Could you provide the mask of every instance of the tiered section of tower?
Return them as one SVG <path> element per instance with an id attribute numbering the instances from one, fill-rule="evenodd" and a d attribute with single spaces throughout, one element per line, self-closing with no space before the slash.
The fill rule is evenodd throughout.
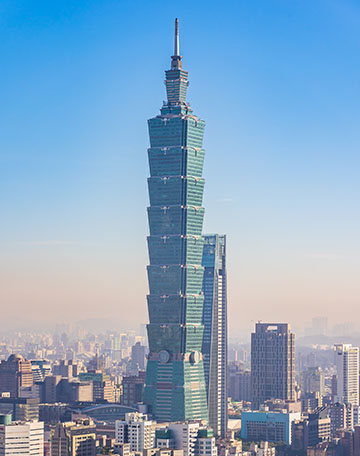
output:
<path id="1" fill-rule="evenodd" d="M 160 115 L 149 120 L 150 147 L 148 151 L 149 156 L 150 176 L 148 183 L 150 202 L 148 213 L 150 233 L 148 244 L 150 263 L 148 270 L 149 289 L 148 306 L 150 323 L 147 327 L 150 351 L 148 360 L 145 391 L 145 402 L 149 405 L 155 419 L 162 421 L 177 421 L 195 419 L 207 419 L 207 407 L 203 363 L 201 354 L 203 333 L 202 316 L 204 298 L 202 293 L 203 271 L 202 262 L 203 244 L 202 231 L 204 212 L 202 205 L 204 182 L 202 175 L 204 152 L 202 146 L 204 122 L 196 117 L 186 102 L 186 93 L 188 82 L 188 73 L 182 69 L 181 57 L 178 51 L 178 41 L 175 37 L 175 50 L 170 71 L 166 71 L 167 101 L 162 108 Z"/>

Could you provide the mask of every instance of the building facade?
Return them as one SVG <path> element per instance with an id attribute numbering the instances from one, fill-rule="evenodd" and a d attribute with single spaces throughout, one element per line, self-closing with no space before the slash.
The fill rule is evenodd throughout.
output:
<path id="1" fill-rule="evenodd" d="M 346 404 L 359 405 L 359 347 L 354 347 L 350 344 L 340 344 L 335 346 L 336 355 L 337 385 L 337 392 L 335 396 L 335 401 Z"/>
<path id="2" fill-rule="evenodd" d="M 121 402 L 124 405 L 131 407 L 135 404 L 144 401 L 144 395 L 145 375 L 145 371 L 139 371 L 138 375 L 130 376 L 123 377 L 122 382 L 123 392 Z"/>
<path id="3" fill-rule="evenodd" d="M 229 395 L 233 401 L 242 401 L 251 402 L 251 371 L 236 371 L 234 372 L 229 372 L 229 377 L 228 381 L 229 387 Z"/>
<path id="4" fill-rule="evenodd" d="M 20 354 L 11 354 L 7 361 L 2 361 L 0 364 L 0 393 L 10 393 L 10 396 L 17 398 L 21 397 L 21 392 L 23 388 L 28 388 L 33 386 L 33 374 L 31 362 L 26 360 Z"/>
<path id="5" fill-rule="evenodd" d="M 135 412 L 133 413 L 127 413 L 124 421 L 118 419 L 115 423 L 115 440 L 117 444 L 122 444 L 129 443 L 131 452 L 137 452 L 153 448 L 155 441 L 155 430 L 152 421 L 148 420 L 147 415 Z"/>
<path id="6" fill-rule="evenodd" d="M 241 417 L 241 438 L 256 441 L 284 442 L 288 445 L 291 445 L 292 439 L 292 423 L 297 420 L 300 420 L 301 416 L 300 412 L 283 413 L 281 412 L 243 411 Z"/>
<path id="7" fill-rule="evenodd" d="M 21 421 L 11 422 L 11 416 L 0 416 L 0 456 L 22 455 L 33 456 L 44 456 L 44 423 L 40 422 L 19 422 Z"/>
<path id="8" fill-rule="evenodd" d="M 147 269 L 149 282 L 148 309 L 150 322 L 147 326 L 149 349 L 144 400 L 156 421 L 181 421 L 193 419 L 208 419 L 206 392 L 202 354 L 203 325 L 202 318 L 204 297 L 202 291 L 204 269 L 202 265 L 203 243 L 202 231 L 204 211 L 202 204 L 204 181 L 202 174 L 204 154 L 202 142 L 205 123 L 195 116 L 186 99 L 188 73 L 182 67 L 182 58 L 179 53 L 178 23 L 176 20 L 175 47 L 170 70 L 166 71 L 167 100 L 161 109 L 161 114 L 149 120 L 150 147 L 148 151 L 150 170 L 148 182 L 150 205 L 148 212 L 150 234 L 147 239 L 150 263 Z"/>
<path id="9" fill-rule="evenodd" d="M 202 264 L 204 268 L 203 290 L 204 294 L 203 320 L 204 332 L 202 349 L 207 396 L 209 423 L 216 436 L 225 438 L 227 427 L 227 310 L 226 255 L 226 235 L 204 235 L 204 246 Z"/>
<path id="10" fill-rule="evenodd" d="M 100 401 L 114 402 L 114 387 L 110 379 L 109 375 L 105 374 L 99 370 L 97 371 L 91 371 L 84 373 L 79 373 L 79 379 L 84 382 L 91 382 L 92 386 L 93 402 Z"/>
<path id="11" fill-rule="evenodd" d="M 75 422 L 65 422 L 56 424 L 51 431 L 50 444 L 50 452 L 51 456 L 96 456 L 96 425 L 90 420 L 82 420 Z"/>
<path id="12" fill-rule="evenodd" d="M 337 402 L 330 405 L 329 408 L 329 413 L 331 424 L 331 437 L 335 438 L 337 430 L 344 429 L 353 429 L 354 424 L 353 419 L 353 408 L 352 404 L 345 404 Z"/>
<path id="13" fill-rule="evenodd" d="M 295 400 L 295 337 L 289 324 L 261 323 L 257 323 L 255 333 L 252 333 L 251 342 L 251 382 L 252 408 L 257 409 L 265 400 L 274 399 L 282 399 L 291 401 Z"/>

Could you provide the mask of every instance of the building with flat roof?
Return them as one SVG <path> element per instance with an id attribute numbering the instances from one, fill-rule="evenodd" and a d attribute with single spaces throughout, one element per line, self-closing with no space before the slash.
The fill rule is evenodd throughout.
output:
<path id="1" fill-rule="evenodd" d="M 51 429 L 50 436 L 50 456 L 96 456 L 96 426 L 91 420 L 85 419 L 87 420 L 79 420 L 76 422 L 70 422 L 58 423 Z"/>
<path id="2" fill-rule="evenodd" d="M 226 437 L 228 413 L 227 355 L 227 292 L 226 259 L 226 235 L 211 234 L 213 235 L 204 235 L 204 246 L 202 264 L 204 268 L 203 290 L 204 294 L 203 319 L 204 333 L 202 347 L 202 353 L 204 360 L 204 370 L 205 376 L 209 417 L 209 424 L 217 437 Z"/>
<path id="3" fill-rule="evenodd" d="M 6 397 L 2 397 L 0 400 L 0 414 L 11 414 L 14 421 L 39 421 L 39 408 L 40 400 L 37 398 L 24 398 Z"/>
<path id="4" fill-rule="evenodd" d="M 0 456 L 24 455 L 29 456 L 44 456 L 44 423 L 38 422 L 11 421 L 11 415 L 0 417 Z"/>
<path id="5" fill-rule="evenodd" d="M 131 407 L 135 406 L 133 405 L 144 401 L 145 371 L 139 371 L 137 375 L 127 376 L 123 377 L 122 382 L 122 392 L 121 403 L 126 406 Z"/>
<path id="6" fill-rule="evenodd" d="M 354 347 L 350 344 L 340 344 L 335 346 L 336 358 L 337 382 L 337 393 L 335 396 L 335 401 L 346 404 L 359 405 L 359 347 Z"/>
<path id="7" fill-rule="evenodd" d="M 283 413 L 279 412 L 253 411 L 243 411 L 241 417 L 241 438 L 244 439 L 254 441 L 284 442 L 288 445 L 291 445 L 292 435 L 292 423 L 296 420 L 300 420 L 301 416 L 300 412 Z"/>
<path id="8" fill-rule="evenodd" d="M 131 451 L 141 451 L 153 448 L 155 441 L 155 430 L 152 421 L 148 420 L 147 414 L 135 412 L 133 413 L 126 413 L 124 421 L 115 421 L 115 442 L 120 444 L 129 443 Z"/>
<path id="9" fill-rule="evenodd" d="M 291 330 L 291 326 L 286 323 L 257 323 L 255 331 L 251 336 L 251 383 L 252 405 L 253 409 L 259 409 L 260 405 L 265 401 L 271 399 L 282 399 L 291 401 L 295 401 L 295 337 Z"/>

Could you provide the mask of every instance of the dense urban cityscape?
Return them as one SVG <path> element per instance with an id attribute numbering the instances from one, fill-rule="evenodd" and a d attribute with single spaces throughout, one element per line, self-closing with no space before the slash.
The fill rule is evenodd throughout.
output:
<path id="1" fill-rule="evenodd" d="M 149 206 L 147 210 L 149 229 L 147 240 L 149 263 L 147 270 L 149 292 L 147 296 L 148 322 L 140 322 L 137 330 L 89 329 L 83 322 L 59 323 L 52 329 L 2 331 L 0 339 L 0 455 L 63 456 L 95 456 L 104 454 L 126 456 L 360 456 L 359 346 L 360 335 L 354 322 L 329 325 L 327 316 L 309 317 L 310 327 L 302 328 L 295 321 L 254 321 L 252 333 L 240 338 L 228 330 L 228 248 L 225 225 L 220 233 L 203 234 L 204 157 L 203 140 L 205 122 L 196 116 L 187 100 L 188 76 L 180 53 L 179 22 L 176 18 L 174 48 L 170 68 L 165 73 L 166 98 L 159 113 L 148 121 L 150 145 L 148 150 L 149 170 L 148 186 Z"/>

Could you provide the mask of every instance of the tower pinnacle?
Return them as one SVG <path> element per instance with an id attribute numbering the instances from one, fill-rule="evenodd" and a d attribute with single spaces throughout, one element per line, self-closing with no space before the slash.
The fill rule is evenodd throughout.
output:
<path id="1" fill-rule="evenodd" d="M 174 56 L 179 56 L 179 21 L 177 17 L 175 20 L 175 35 L 174 52 Z"/>
<path id="2" fill-rule="evenodd" d="M 175 32 L 174 51 L 174 55 L 172 56 L 171 69 L 180 69 L 182 68 L 182 64 L 181 59 L 182 61 L 182 56 L 180 56 L 179 49 L 179 21 L 177 17 L 175 20 Z"/>

